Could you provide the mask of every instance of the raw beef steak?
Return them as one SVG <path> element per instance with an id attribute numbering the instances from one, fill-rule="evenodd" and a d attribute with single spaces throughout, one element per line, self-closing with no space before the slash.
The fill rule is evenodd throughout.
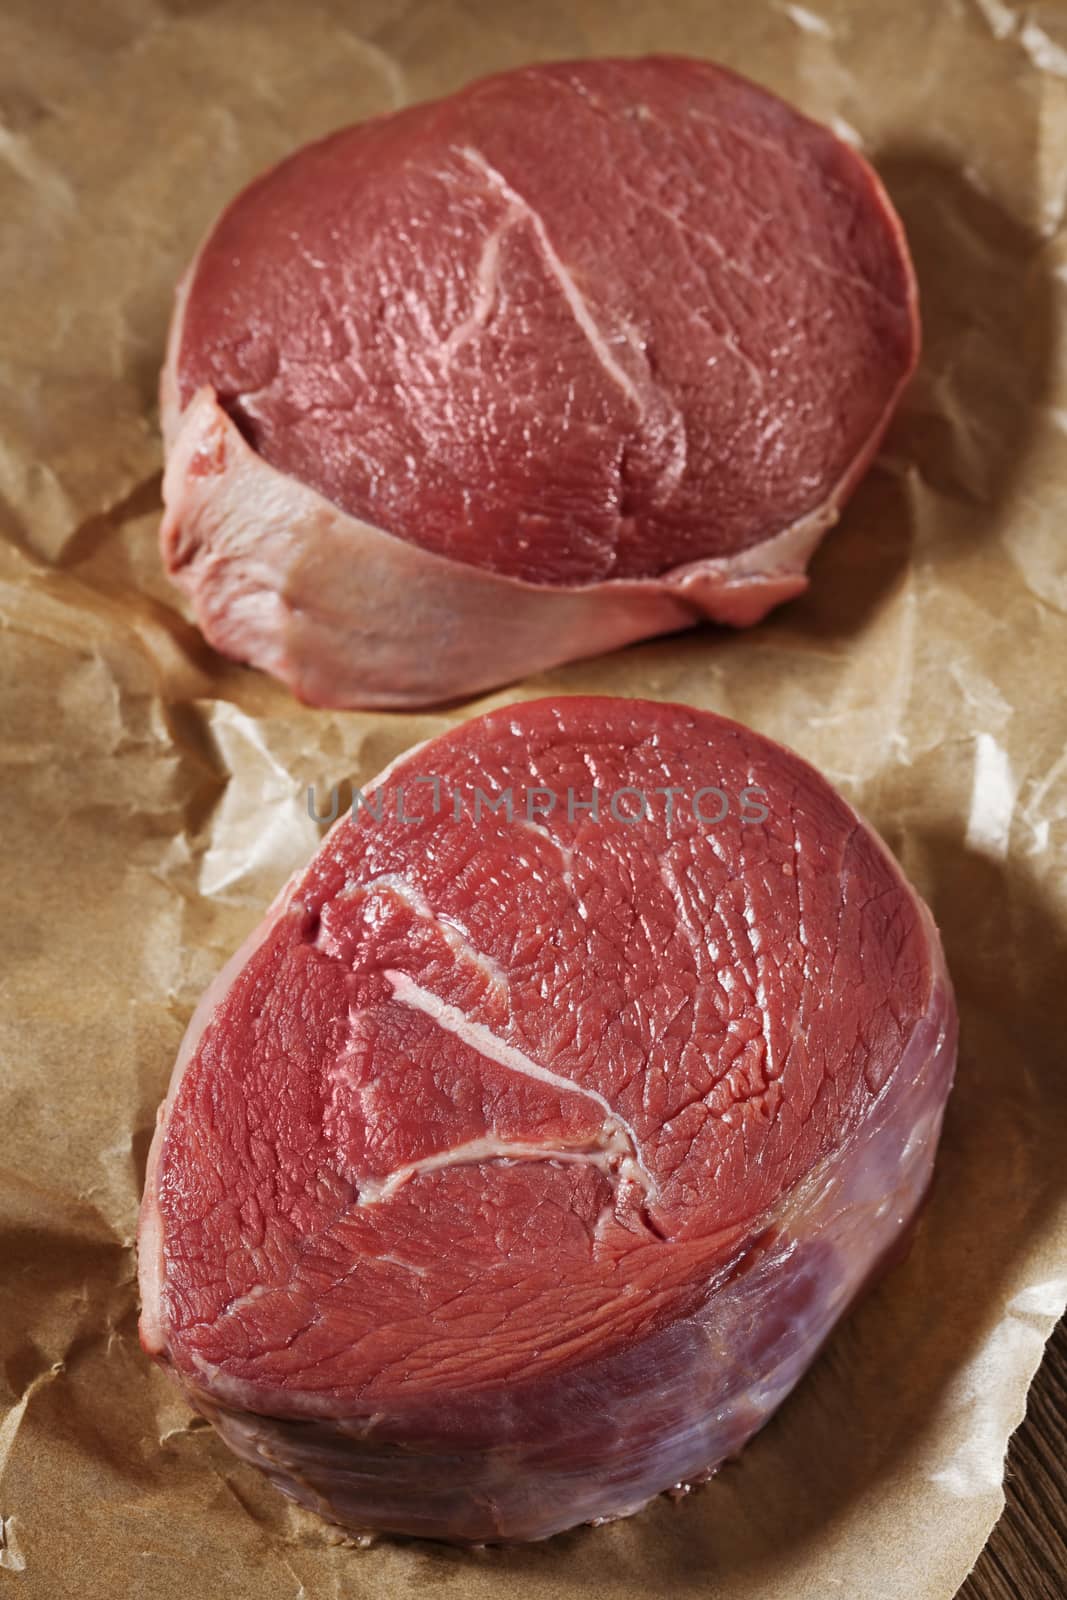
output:
<path id="1" fill-rule="evenodd" d="M 238 1453 L 264 1469 L 284 1492 L 344 1526 L 470 1541 L 536 1539 L 585 1520 L 623 1515 L 737 1451 L 792 1388 L 857 1292 L 904 1238 L 928 1185 L 955 1057 L 955 1009 L 934 923 L 878 838 L 806 762 L 737 724 L 677 705 L 583 697 L 510 706 L 450 731 L 401 759 L 346 813 L 206 996 L 189 1026 L 151 1149 L 140 1227 L 141 1338 Z"/>
<path id="2" fill-rule="evenodd" d="M 877 177 L 859 154 L 767 92 L 714 65 L 678 57 L 542 65 L 484 80 L 455 95 L 358 125 L 299 152 L 239 195 L 209 234 L 180 289 L 161 392 L 168 450 L 163 555 L 213 645 L 278 675 L 308 702 L 333 705 L 404 706 L 455 698 L 548 666 L 707 618 L 744 626 L 804 589 L 807 559 L 869 462 L 918 355 L 917 293 L 901 226 Z"/>

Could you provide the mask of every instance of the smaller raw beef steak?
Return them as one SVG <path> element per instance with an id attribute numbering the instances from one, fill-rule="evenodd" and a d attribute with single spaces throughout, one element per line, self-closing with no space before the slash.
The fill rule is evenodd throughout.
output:
<path id="1" fill-rule="evenodd" d="M 804 589 L 810 555 L 870 461 L 918 355 L 917 293 L 902 229 L 878 178 L 859 154 L 766 91 L 708 62 L 657 57 L 536 66 L 485 80 L 455 95 L 353 127 L 299 152 L 238 196 L 210 233 L 180 287 L 161 392 L 167 445 L 163 558 L 214 646 L 277 675 L 308 703 L 334 706 L 412 706 L 469 695 L 528 673 L 707 619 L 743 627 Z"/>
<path id="2" fill-rule="evenodd" d="M 266 1470 L 283 1491 L 343 1526 L 472 1541 L 536 1539 L 585 1520 L 621 1516 L 736 1452 L 790 1391 L 857 1292 L 903 1239 L 926 1191 L 954 1066 L 957 1019 L 933 920 L 877 837 L 807 763 L 737 724 L 677 705 L 583 697 L 513 705 L 454 729 L 403 757 L 344 816 L 203 1001 L 189 1028 L 152 1146 L 140 1225 L 141 1337 L 238 1454 Z"/>

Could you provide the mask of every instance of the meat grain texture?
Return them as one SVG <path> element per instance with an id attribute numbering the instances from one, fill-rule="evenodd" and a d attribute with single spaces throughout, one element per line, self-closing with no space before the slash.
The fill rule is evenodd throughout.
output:
<path id="1" fill-rule="evenodd" d="M 453 96 L 353 127 L 300 151 L 238 196 L 208 236 L 180 287 L 161 390 L 167 457 L 163 558 L 214 646 L 279 676 L 308 703 L 401 708 L 464 696 L 559 663 L 708 619 L 743 627 L 806 588 L 805 564 L 871 459 L 918 354 L 917 292 L 902 229 L 878 178 L 859 153 L 767 92 L 707 62 L 655 57 L 537 66 L 484 80 Z"/>
<path id="2" fill-rule="evenodd" d="M 467 1542 L 524 1540 L 635 1511 L 661 1490 L 711 1470 L 738 1451 L 788 1394 L 864 1283 L 901 1247 L 927 1189 L 955 1060 L 955 1005 L 933 921 L 876 835 L 805 761 L 737 724 L 682 706 L 585 698 L 511 705 L 441 736 L 395 764 L 331 833 L 207 994 L 188 1028 L 151 1148 L 139 1236 L 143 1342 L 239 1455 L 261 1467 L 284 1492 L 342 1526 Z"/>

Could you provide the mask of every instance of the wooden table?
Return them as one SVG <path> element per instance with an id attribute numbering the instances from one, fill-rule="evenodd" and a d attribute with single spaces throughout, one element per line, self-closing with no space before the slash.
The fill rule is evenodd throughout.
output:
<path id="1" fill-rule="evenodd" d="M 1026 1419 L 1014 1438 L 1009 1452 L 1006 1488 L 1007 1506 L 974 1570 L 959 1592 L 956 1600 L 1067 1600 L 1067 1319 L 1059 1325 L 1030 1393 Z"/>

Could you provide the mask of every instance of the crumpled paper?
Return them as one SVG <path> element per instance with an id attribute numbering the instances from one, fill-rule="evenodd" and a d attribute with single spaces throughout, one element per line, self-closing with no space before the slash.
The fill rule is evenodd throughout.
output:
<path id="1" fill-rule="evenodd" d="M 486 1600 L 515 1585 L 533 1600 L 665 1594 L 736 1600 L 948 1600 L 1001 1509 L 1004 1448 L 1067 1290 L 1066 1032 L 1067 722 L 1067 377 L 1061 332 L 1067 303 L 1067 11 L 991 0 L 630 3 L 385 0 L 101 0 L 91 7 L 6 0 L 0 27 L 0 637 L 5 822 L 0 1105 L 0 1566 L 26 1596 L 396 1597 L 434 1583 L 443 1600 Z M 738 1462 L 679 1504 L 664 1498 L 633 1520 L 517 1550 L 464 1553 L 392 1540 L 358 1550 L 282 1500 L 203 1428 L 137 1347 L 133 1233 L 149 1133 L 181 1034 L 200 991 L 318 839 L 305 791 L 366 780 L 398 751 L 469 713 L 516 697 L 584 690 L 676 698 L 741 718 L 813 759 L 878 826 L 936 912 L 959 993 L 963 1048 L 932 1200 L 913 1250 L 840 1329 L 809 1378 Z M 182 614 L 156 555 L 160 457 L 155 391 L 173 282 L 221 204 L 266 164 L 330 128 L 531 59 L 652 50 L 706 53 L 781 91 L 872 155 L 905 219 L 918 265 L 926 336 L 924 362 L 876 465 L 814 563 L 812 592 L 745 636 L 705 630 L 565 669 L 448 713 L 405 717 L 301 709 L 276 683 L 215 657 Z"/>

